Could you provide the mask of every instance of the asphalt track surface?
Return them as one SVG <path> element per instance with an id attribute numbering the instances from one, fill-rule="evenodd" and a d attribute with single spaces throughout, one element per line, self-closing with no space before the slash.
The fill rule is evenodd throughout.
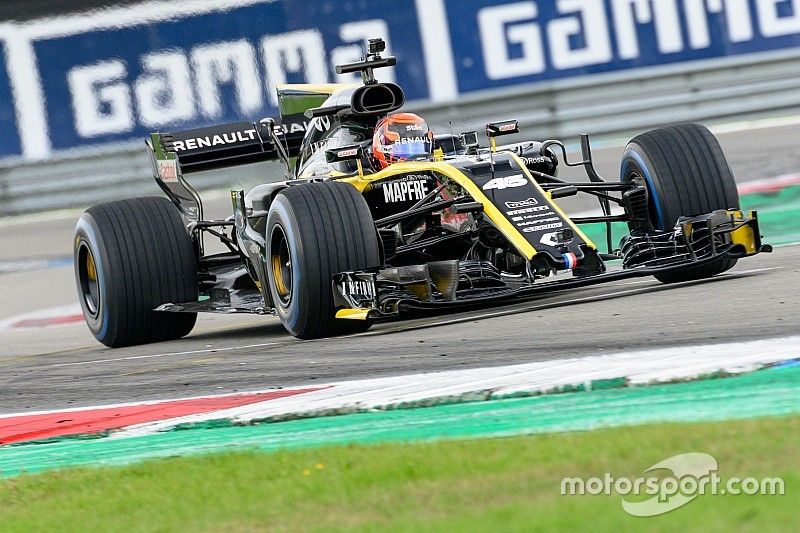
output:
<path id="1" fill-rule="evenodd" d="M 380 324 L 364 335 L 304 342 L 289 337 L 274 317 L 202 315 L 194 332 L 183 340 L 111 351 L 95 342 L 83 323 L 46 328 L 0 330 L 0 413 L 17 412 L 264 389 L 390 375 L 518 363 L 665 346 L 679 346 L 792 335 L 800 332 L 800 247 L 790 246 L 740 262 L 733 271 L 708 281 L 667 286 L 647 277 L 544 296 L 524 303 L 463 313 Z M 796 172 L 800 169 L 800 126 L 781 126 L 719 135 L 735 173 L 741 182 Z M 0 320 L 23 313 L 76 303 L 71 266 L 35 268 L 0 274 Z M 77 212 L 0 222 L 0 263 L 45 258 L 61 258 L 70 254 L 72 233 Z M 598 169 L 607 176 L 614 176 L 622 148 L 597 150 Z M 224 215 L 225 201 L 217 201 L 211 207 Z"/>

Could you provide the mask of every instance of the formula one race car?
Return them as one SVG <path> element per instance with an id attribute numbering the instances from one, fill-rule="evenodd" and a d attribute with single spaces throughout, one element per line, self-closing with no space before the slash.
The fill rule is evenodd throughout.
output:
<path id="1" fill-rule="evenodd" d="M 634 138 L 624 151 L 619 182 L 606 182 L 594 171 L 588 137 L 581 137 L 582 161 L 570 162 L 561 141 L 524 142 L 498 146 L 499 137 L 520 132 L 516 120 L 489 123 L 485 130 L 489 146 L 481 146 L 476 132 L 434 136 L 420 116 L 397 112 L 405 102 L 400 86 L 375 81 L 374 70 L 396 64 L 395 57 L 382 57 L 384 42 L 375 39 L 361 62 L 335 67 L 338 73 L 362 72 L 363 85 L 287 85 L 278 88 L 281 118 L 216 126 L 171 134 L 155 133 L 148 140 L 156 181 L 168 198 L 144 198 L 99 204 L 87 210 L 77 225 L 74 256 L 80 302 L 89 328 L 101 343 L 114 347 L 180 338 L 192 330 L 198 312 L 275 314 L 294 337 L 310 339 L 366 330 L 372 322 L 408 312 L 481 307 L 554 291 L 650 274 L 665 283 L 703 279 L 729 270 L 739 258 L 771 250 L 761 243 L 756 212 L 742 213 L 734 180 L 717 140 L 702 125 L 686 124 L 658 129 Z M 204 220 L 201 198 L 183 177 L 189 173 L 265 161 L 281 161 L 285 167 L 285 178 L 232 194 L 233 215 L 226 220 Z M 604 215 L 570 219 L 556 200 L 581 193 L 598 197 Z M 590 181 L 572 184 L 556 178 L 559 163 L 585 167 Z M 583 223 L 605 223 L 607 236 L 604 253 L 580 228 Z M 611 242 L 611 223 L 626 222 L 630 231 L 616 248 Z M 223 253 L 205 254 L 205 239 L 215 237 L 228 249 Z M 612 215 L 610 204 L 618 204 L 625 213 Z"/>

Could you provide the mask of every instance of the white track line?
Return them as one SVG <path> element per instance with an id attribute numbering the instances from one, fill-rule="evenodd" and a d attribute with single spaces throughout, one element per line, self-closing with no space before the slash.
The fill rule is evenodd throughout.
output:
<path id="1" fill-rule="evenodd" d="M 756 369 L 764 365 L 800 357 L 800 336 L 710 345 L 678 347 L 635 351 L 497 367 L 459 370 L 332 383 L 329 388 L 295 397 L 287 397 L 214 412 L 128 427 L 114 436 L 121 437 L 148 434 L 169 429 L 181 424 L 227 419 L 237 423 L 309 416 L 319 416 L 411 405 L 426 405 L 444 401 L 496 397 L 524 392 L 533 394 L 602 380 L 624 378 L 630 384 L 647 384 L 689 379 L 717 372 L 738 373 Z"/>
<path id="2" fill-rule="evenodd" d="M 83 366 L 88 365 L 126 361 L 168 357 L 208 353 L 225 352 L 242 349 L 254 348 L 272 346 L 282 344 L 278 342 L 272 342 L 232 347 L 227 347 L 213 348 L 181 352 L 172 352 L 156 354 L 150 354 L 87 361 L 72 362 L 49 365 L 51 368 L 60 367 Z"/>

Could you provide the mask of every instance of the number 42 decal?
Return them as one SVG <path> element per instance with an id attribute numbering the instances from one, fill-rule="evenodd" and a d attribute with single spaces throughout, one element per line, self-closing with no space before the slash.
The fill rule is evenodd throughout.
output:
<path id="1" fill-rule="evenodd" d="M 508 176 L 493 179 L 483 186 L 483 190 L 491 190 L 496 189 L 501 190 L 509 188 L 521 187 L 528 184 L 528 180 L 521 174 Z"/>

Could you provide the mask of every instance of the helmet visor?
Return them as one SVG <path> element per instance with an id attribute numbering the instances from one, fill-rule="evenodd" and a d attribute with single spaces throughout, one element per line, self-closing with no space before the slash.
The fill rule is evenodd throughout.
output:
<path id="1" fill-rule="evenodd" d="M 412 137 L 402 138 L 389 145 L 391 157 L 396 160 L 403 160 L 425 155 L 430 155 L 432 152 L 432 142 L 429 137 L 420 136 L 418 137 Z"/>

